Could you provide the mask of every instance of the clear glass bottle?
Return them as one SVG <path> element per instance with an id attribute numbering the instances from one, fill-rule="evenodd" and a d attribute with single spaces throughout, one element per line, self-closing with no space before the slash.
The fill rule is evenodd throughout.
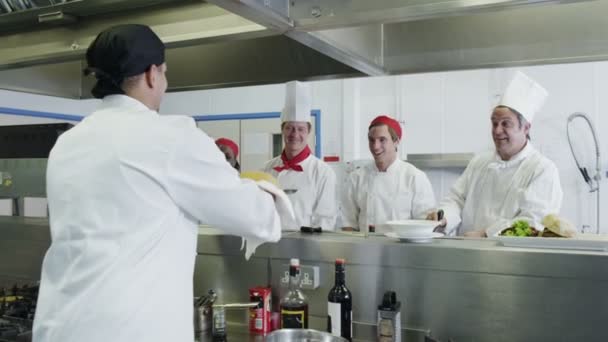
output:
<path id="1" fill-rule="evenodd" d="M 280 302 L 281 328 L 308 328 L 308 302 L 306 297 L 299 288 L 300 284 L 300 268 L 299 259 L 291 259 L 289 270 L 290 279 L 288 291 L 283 297 Z"/>
<path id="2" fill-rule="evenodd" d="M 336 259 L 335 264 L 335 286 L 329 291 L 328 298 L 328 332 L 335 336 L 342 337 L 352 342 L 352 295 L 350 291 L 346 286 L 345 281 L 345 259 Z"/>

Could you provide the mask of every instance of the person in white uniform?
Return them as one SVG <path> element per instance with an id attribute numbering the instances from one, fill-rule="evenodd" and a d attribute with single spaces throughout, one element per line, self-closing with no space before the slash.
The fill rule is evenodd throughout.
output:
<path id="1" fill-rule="evenodd" d="M 281 235 L 279 219 L 272 196 L 258 187 L 254 181 L 241 181 L 236 170 L 229 165 L 211 138 L 197 128 L 192 118 L 181 116 L 160 116 L 157 112 L 167 85 L 163 43 L 149 27 L 142 25 L 120 25 L 101 32 L 87 50 L 88 71 L 98 79 L 91 93 L 102 100 L 99 108 L 72 129 L 61 135 L 49 155 L 47 171 L 47 192 L 50 217 L 51 243 L 43 262 L 39 295 L 33 329 L 33 342 L 168 342 L 194 342 L 193 315 L 193 276 L 199 220 L 232 234 L 264 241 L 278 241 Z"/>
<path id="2" fill-rule="evenodd" d="M 541 86 L 522 72 L 517 72 L 505 91 L 498 105 L 494 108 L 491 116 L 492 130 L 495 151 L 476 155 L 439 206 L 445 213 L 442 229 L 447 233 L 476 237 L 493 236 L 501 230 L 511 226 L 515 220 L 525 220 L 533 226 L 538 227 L 544 215 L 559 213 L 563 196 L 558 171 L 554 163 L 534 148 L 529 139 L 529 133 L 532 120 L 548 96 L 548 92 Z M 435 212 L 428 219 L 436 219 Z"/>
<path id="3" fill-rule="evenodd" d="M 436 204 L 431 184 L 426 174 L 409 163 L 398 159 L 398 148 L 402 138 L 402 130 L 398 121 L 382 114 L 371 121 L 368 131 L 369 149 L 375 161 L 354 171 L 350 175 L 343 194 L 341 210 L 343 230 L 351 230 L 384 232 L 382 225 L 391 220 L 420 219 L 425 219 L 428 213 L 434 209 Z"/>
<path id="4" fill-rule="evenodd" d="M 307 143 L 311 128 L 311 96 L 308 84 L 295 81 L 286 83 L 286 91 L 285 106 L 281 114 L 281 130 L 285 146 L 281 155 L 268 161 L 264 167 L 264 171 L 271 174 L 278 179 L 279 184 L 288 195 L 293 205 L 296 217 L 295 227 L 283 227 L 287 229 L 298 229 L 302 227 L 322 228 L 324 230 L 334 230 L 337 216 L 336 183 L 336 177 L 334 171 L 323 161 L 313 155 Z"/>

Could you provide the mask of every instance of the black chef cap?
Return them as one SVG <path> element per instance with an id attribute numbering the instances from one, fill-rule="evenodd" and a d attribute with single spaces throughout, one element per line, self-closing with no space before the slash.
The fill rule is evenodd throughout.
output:
<path id="1" fill-rule="evenodd" d="M 98 81 L 91 92 L 94 97 L 99 98 L 114 94 L 124 94 L 121 85 L 125 78 L 143 73 L 152 65 L 162 65 L 165 60 L 164 53 L 165 47 L 160 39 L 147 25 L 127 24 L 112 27 L 100 33 L 91 44 L 87 50 L 86 57 L 88 66 L 84 71 L 85 75 L 94 74 Z"/>

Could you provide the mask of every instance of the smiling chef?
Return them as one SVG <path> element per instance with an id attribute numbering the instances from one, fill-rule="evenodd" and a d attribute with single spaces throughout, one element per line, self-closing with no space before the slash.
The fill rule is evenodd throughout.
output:
<path id="1" fill-rule="evenodd" d="M 267 162 L 263 170 L 276 177 L 281 187 L 288 195 L 293 205 L 296 217 L 296 227 L 283 227 L 283 229 L 291 228 L 298 229 L 303 226 L 317 228 L 325 230 L 334 230 L 337 214 L 336 187 L 336 175 L 329 165 L 312 154 L 307 142 L 311 129 L 311 111 L 312 105 L 309 84 L 293 81 L 286 84 L 285 106 L 281 114 L 281 129 L 284 142 L 284 148 L 281 155 Z"/>
<path id="2" fill-rule="evenodd" d="M 352 172 L 349 177 L 342 199 L 341 216 L 344 230 L 351 230 L 383 232 L 383 224 L 392 220 L 402 220 L 414 218 L 424 219 L 429 211 L 435 207 L 435 199 L 431 184 L 426 174 L 412 165 L 398 158 L 398 148 L 402 138 L 402 130 L 398 121 L 386 115 L 380 115 L 371 121 L 368 130 L 368 137 L 369 149 L 375 161 Z"/>
<path id="3" fill-rule="evenodd" d="M 460 223 L 458 235 L 478 237 L 491 236 L 503 229 L 511 226 L 513 221 L 522 219 L 537 226 L 545 215 L 559 212 L 563 196 L 558 171 L 554 163 L 535 149 L 530 142 L 529 134 L 532 120 L 547 98 L 548 92 L 541 86 L 522 72 L 517 72 L 507 87 L 499 103 L 493 110 L 491 116 L 491 131 L 496 151 L 480 154 L 473 158 L 446 198 L 438 205 L 445 213 L 442 228 L 449 234 L 454 232 Z M 433 213 L 427 218 L 436 220 L 437 214 Z"/>

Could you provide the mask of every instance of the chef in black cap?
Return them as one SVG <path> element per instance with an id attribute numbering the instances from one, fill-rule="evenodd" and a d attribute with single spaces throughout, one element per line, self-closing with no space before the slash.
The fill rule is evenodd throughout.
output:
<path id="1" fill-rule="evenodd" d="M 33 342 L 134 342 L 193 342 L 193 273 L 199 221 L 255 242 L 280 240 L 280 220 L 272 197 L 254 182 L 241 181 L 236 170 L 229 165 L 213 140 L 197 127 L 191 117 L 157 114 L 167 84 L 163 43 L 149 27 L 141 25 L 120 25 L 101 32 L 88 48 L 86 73 L 95 75 L 97 82 L 91 93 L 102 100 L 100 108 L 59 138 L 48 159 L 47 172 L 47 191 L 52 242 L 43 261 L 40 289 L 33 329 Z"/>
<path id="2" fill-rule="evenodd" d="M 140 101 L 151 109 L 158 111 L 161 99 L 167 87 L 165 56 L 165 49 L 164 45 L 157 35 L 148 27 L 143 25 L 121 25 L 100 33 L 88 49 L 86 55 L 88 66 L 85 70 L 85 75 L 93 74 L 96 78 L 97 82 L 91 92 L 94 97 L 103 98 L 109 95 L 120 94 L 126 94 Z"/>

